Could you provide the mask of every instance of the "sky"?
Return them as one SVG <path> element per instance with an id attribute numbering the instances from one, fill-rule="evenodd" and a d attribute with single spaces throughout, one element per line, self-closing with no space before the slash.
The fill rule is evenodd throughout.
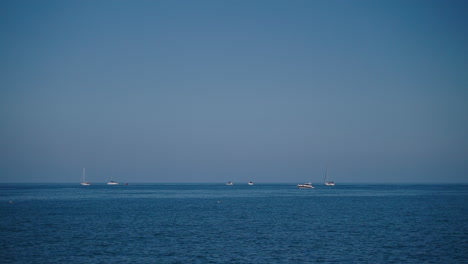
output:
<path id="1" fill-rule="evenodd" d="M 110 177 L 119 182 L 282 182 L 322 182 L 327 166 L 330 179 L 338 183 L 468 183 L 468 3 L 464 1 L 399 0 L 385 1 L 319 1 L 230 1 L 115 1 L 91 0 L 69 1 L 0 0 L 0 182 L 79 182 L 83 166 L 91 183 L 106 182 Z"/>

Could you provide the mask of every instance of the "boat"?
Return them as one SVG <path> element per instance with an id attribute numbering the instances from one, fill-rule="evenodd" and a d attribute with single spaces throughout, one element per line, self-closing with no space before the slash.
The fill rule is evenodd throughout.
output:
<path id="1" fill-rule="evenodd" d="M 85 181 L 85 168 L 83 168 L 82 177 L 81 175 L 81 180 L 80 184 L 86 186 L 91 185 L 91 183 Z"/>
<path id="2" fill-rule="evenodd" d="M 112 177 L 111 177 L 109 182 L 106 184 L 111 185 L 118 185 L 119 183 L 112 180 Z"/>
<path id="3" fill-rule="evenodd" d="M 310 183 L 299 184 L 298 183 L 297 188 L 301 188 L 308 189 L 314 188 L 315 187 L 311 184 L 313 183 L 308 182 Z"/>
<path id="4" fill-rule="evenodd" d="M 335 186 L 335 185 L 334 181 L 327 181 L 328 175 L 328 169 L 327 167 L 324 179 L 324 185 L 327 186 Z"/>
<path id="5" fill-rule="evenodd" d="M 225 184 L 229 186 L 235 185 L 234 184 L 234 183 L 230 181 Z"/>
<path id="6" fill-rule="evenodd" d="M 249 180 L 248 185 L 254 185 L 254 184 L 251 180 L 250 182 Z"/>

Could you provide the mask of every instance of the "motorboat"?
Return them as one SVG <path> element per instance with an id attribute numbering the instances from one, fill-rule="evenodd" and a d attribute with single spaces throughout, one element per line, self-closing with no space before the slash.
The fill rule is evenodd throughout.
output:
<path id="1" fill-rule="evenodd" d="M 308 182 L 310 183 L 299 184 L 298 183 L 297 188 L 301 188 L 308 189 L 314 188 L 312 184 L 313 183 Z"/>

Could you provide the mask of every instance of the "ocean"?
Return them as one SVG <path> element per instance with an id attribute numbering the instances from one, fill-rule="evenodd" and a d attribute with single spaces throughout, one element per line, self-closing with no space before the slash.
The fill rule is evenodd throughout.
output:
<path id="1" fill-rule="evenodd" d="M 333 187 L 317 185 L 315 189 L 297 189 L 294 184 L 256 184 L 252 186 L 236 183 L 233 187 L 220 184 L 135 184 L 111 186 L 101 185 L 82 186 L 78 184 L 0 184 L 0 263 L 220 263 L 401 263 L 468 263 L 468 185 L 402 185 L 339 184 Z"/>

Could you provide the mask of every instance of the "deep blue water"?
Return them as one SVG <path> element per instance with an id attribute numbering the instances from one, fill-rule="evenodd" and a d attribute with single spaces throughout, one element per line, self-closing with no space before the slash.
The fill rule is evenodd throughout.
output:
<path id="1" fill-rule="evenodd" d="M 109 186 L 105 185 L 82 186 L 75 184 L 0 184 L 0 263 L 269 263 L 468 263 L 468 185 L 338 185 L 334 187 L 318 186 L 314 189 L 296 189 L 293 184 L 266 184 L 226 186 L 222 184 L 195 184 L 191 185 L 149 184 Z"/>

